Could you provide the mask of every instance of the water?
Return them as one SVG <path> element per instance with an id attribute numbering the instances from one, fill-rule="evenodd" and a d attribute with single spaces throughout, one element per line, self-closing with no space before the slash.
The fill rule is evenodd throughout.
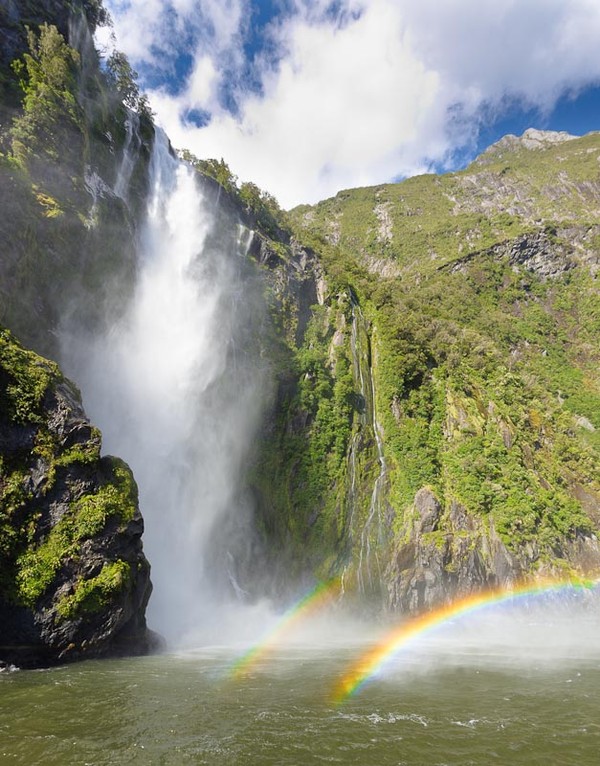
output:
<path id="1" fill-rule="evenodd" d="M 128 197 L 129 186 L 137 158 L 141 142 L 139 134 L 139 115 L 133 110 L 127 109 L 125 123 L 125 128 L 126 134 L 122 152 L 121 162 L 120 162 L 113 190 L 115 194 L 125 201 L 127 201 Z"/>
<path id="2" fill-rule="evenodd" d="M 216 233 L 214 215 L 201 190 L 195 171 L 170 155 L 167 137 L 157 130 L 150 168 L 151 185 L 146 220 L 140 234 L 137 275 L 128 305 L 118 317 L 107 316 L 104 330 L 90 335 L 79 327 L 65 327 L 62 336 L 64 369 L 80 386 L 88 416 L 102 429 L 104 452 L 121 456 L 130 464 L 139 486 L 141 508 L 145 521 L 144 548 L 151 565 L 154 590 L 148 612 L 149 624 L 174 643 L 215 624 L 215 609 L 244 596 L 244 585 L 239 583 L 238 560 L 251 542 L 249 501 L 243 491 L 243 475 L 266 389 L 265 375 L 257 348 L 263 309 L 256 281 L 244 256 L 251 234 L 239 238 L 233 225 L 229 237 Z M 137 138 L 135 122 L 127 122 L 127 140 L 115 190 L 125 194 L 132 164 L 129 156 Z"/>
<path id="3" fill-rule="evenodd" d="M 236 652 L 235 647 L 209 647 L 185 654 L 115 661 L 96 661 L 45 671 L 22 671 L 0 675 L 0 763 L 52 766 L 119 764 L 285 766 L 328 763 L 367 766 L 487 766 L 494 763 L 515 766 L 596 766 L 600 749 L 600 652 L 597 619 L 577 626 L 540 624 L 529 627 L 528 640 L 524 643 L 525 620 L 513 641 L 508 622 L 482 627 L 455 628 L 404 653 L 378 678 L 340 706 L 331 703 L 331 691 L 342 672 L 369 645 L 362 640 L 344 641 L 337 636 L 284 646 L 252 668 L 248 676 L 234 681 L 229 674 Z"/>
<path id="4" fill-rule="evenodd" d="M 356 574 L 358 589 L 361 594 L 376 592 L 381 576 L 378 548 L 382 543 L 382 516 L 383 492 L 387 478 L 387 468 L 381 435 L 381 428 L 377 419 L 374 375 L 371 357 L 372 352 L 366 322 L 359 305 L 352 300 L 352 313 L 351 346 L 352 353 L 354 376 L 363 404 L 359 419 L 363 432 L 366 426 L 370 426 L 375 440 L 379 472 L 374 482 L 367 515 L 360 534 L 360 544 Z M 360 434 L 354 434 L 349 453 L 350 492 L 348 497 L 350 506 L 349 524 L 351 528 L 354 518 L 356 499 L 356 450 Z M 372 541 L 377 543 L 372 548 Z M 375 560 L 374 566 L 371 559 Z"/>
<path id="5" fill-rule="evenodd" d="M 44 671 L 19 671 L 0 674 L 0 762 L 68 766 L 72 764 L 237 764 L 262 766 L 330 763 L 387 766 L 487 766 L 492 763 L 528 766 L 596 766 L 600 744 L 600 612 L 597 601 L 564 599 L 554 603 L 544 598 L 540 604 L 503 605 L 486 614 L 449 621 L 421 637 L 389 660 L 359 692 L 341 703 L 334 702 L 336 686 L 351 666 L 386 635 L 386 629 L 358 623 L 337 610 L 300 621 L 285 642 L 260 656 L 239 679 L 232 672 L 235 662 L 248 647 L 247 641 L 232 645 L 205 646 L 185 653 L 114 661 L 92 661 Z"/>

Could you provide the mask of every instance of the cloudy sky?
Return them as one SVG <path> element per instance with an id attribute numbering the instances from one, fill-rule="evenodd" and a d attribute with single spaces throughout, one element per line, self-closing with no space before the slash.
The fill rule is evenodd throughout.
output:
<path id="1" fill-rule="evenodd" d="M 112 16 L 117 47 L 127 54 L 160 122 L 177 148 L 188 148 L 198 156 L 224 158 L 240 180 L 251 180 L 277 197 L 284 208 L 329 197 L 341 189 L 399 179 L 416 173 L 458 168 L 505 132 L 522 132 L 528 125 L 581 133 L 600 128 L 600 1 L 588 0 L 104 0 Z M 110 29 L 100 30 L 98 43 L 108 47 Z"/>

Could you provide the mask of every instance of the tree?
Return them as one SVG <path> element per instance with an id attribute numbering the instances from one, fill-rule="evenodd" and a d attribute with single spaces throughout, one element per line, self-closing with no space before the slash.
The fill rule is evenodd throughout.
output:
<path id="1" fill-rule="evenodd" d="M 23 115 L 14 120 L 11 132 L 15 157 L 23 159 L 34 147 L 57 159 L 60 153 L 60 143 L 65 128 L 81 130 L 82 114 L 76 98 L 77 86 L 76 73 L 79 62 L 79 53 L 69 46 L 55 26 L 44 23 L 40 27 L 39 37 L 28 28 L 28 40 L 30 52 L 24 54 L 22 59 L 13 62 L 13 68 L 19 78 L 20 85 L 24 93 L 23 106 Z"/>
<path id="2" fill-rule="evenodd" d="M 152 113 L 146 94 L 141 94 L 137 83 L 138 73 L 132 68 L 126 55 L 122 51 L 114 50 L 107 61 L 107 68 L 109 76 L 113 83 L 123 103 L 129 108 L 138 112 L 141 116 L 151 119 Z"/>

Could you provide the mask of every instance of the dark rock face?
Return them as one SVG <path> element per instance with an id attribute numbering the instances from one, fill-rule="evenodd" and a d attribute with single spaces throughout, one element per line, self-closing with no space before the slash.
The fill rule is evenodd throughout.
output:
<path id="1" fill-rule="evenodd" d="M 572 257 L 572 248 L 568 248 L 562 241 L 553 241 L 544 230 L 530 234 L 524 234 L 514 239 L 499 243 L 484 251 L 473 252 L 441 268 L 442 272 L 447 270 L 451 273 L 465 273 L 467 266 L 483 256 L 497 259 L 506 258 L 512 267 L 520 267 L 545 279 L 556 279 L 574 268 L 576 264 Z"/>
<path id="2" fill-rule="evenodd" d="M 536 543 L 518 549 L 518 553 L 510 551 L 494 530 L 484 519 L 468 513 L 460 503 L 453 500 L 446 514 L 431 489 L 424 487 L 416 493 L 411 516 L 406 521 L 408 533 L 402 544 L 394 551 L 385 574 L 388 591 L 389 608 L 400 612 L 416 614 L 486 588 L 509 587 L 531 576 L 533 565 L 540 558 Z M 578 533 L 572 541 L 565 541 L 560 553 L 583 574 L 596 572 L 600 566 L 600 545 L 596 536 Z M 538 576 L 560 579 L 561 572 L 538 564 Z"/>
<path id="3" fill-rule="evenodd" d="M 0 7 L 0 66 L 8 66 L 10 62 L 22 54 L 27 48 L 26 26 L 35 29 L 44 22 L 55 25 L 66 39 L 69 31 L 69 22 L 74 16 L 79 15 L 84 16 L 93 33 L 98 22 L 103 22 L 106 18 L 105 12 L 100 9 L 97 3 L 83 0 L 67 3 L 62 0 L 36 0 L 25 3 L 21 3 L 14 0 L 4 0 Z"/>
<path id="4" fill-rule="evenodd" d="M 100 456 L 100 434 L 87 420 L 76 389 L 64 379 L 55 365 L 20 347 L 6 331 L 0 332 L 0 662 L 32 667 L 84 658 L 116 654 L 146 653 L 153 643 L 145 623 L 144 611 L 151 591 L 150 568 L 142 549 L 143 521 L 137 505 L 137 489 L 129 468 L 119 459 Z"/>

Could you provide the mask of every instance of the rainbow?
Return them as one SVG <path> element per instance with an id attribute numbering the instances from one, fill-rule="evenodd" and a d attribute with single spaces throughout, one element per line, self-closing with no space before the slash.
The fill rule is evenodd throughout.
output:
<path id="1" fill-rule="evenodd" d="M 559 591 L 592 589 L 599 581 L 580 580 L 578 581 L 561 581 L 526 583 L 515 586 L 511 589 L 494 589 L 479 592 L 445 605 L 408 621 L 396 628 L 381 642 L 366 653 L 350 668 L 337 685 L 332 696 L 333 702 L 339 704 L 358 691 L 391 659 L 410 642 L 432 631 L 452 619 L 465 616 L 500 603 Z"/>
<path id="2" fill-rule="evenodd" d="M 276 625 L 263 640 L 253 646 L 236 660 L 232 666 L 230 672 L 231 677 L 238 679 L 246 675 L 255 664 L 281 643 L 284 636 L 300 622 L 332 601 L 339 592 L 339 580 L 332 580 L 325 582 L 320 582 L 309 592 L 299 600 L 284 613 Z"/>

